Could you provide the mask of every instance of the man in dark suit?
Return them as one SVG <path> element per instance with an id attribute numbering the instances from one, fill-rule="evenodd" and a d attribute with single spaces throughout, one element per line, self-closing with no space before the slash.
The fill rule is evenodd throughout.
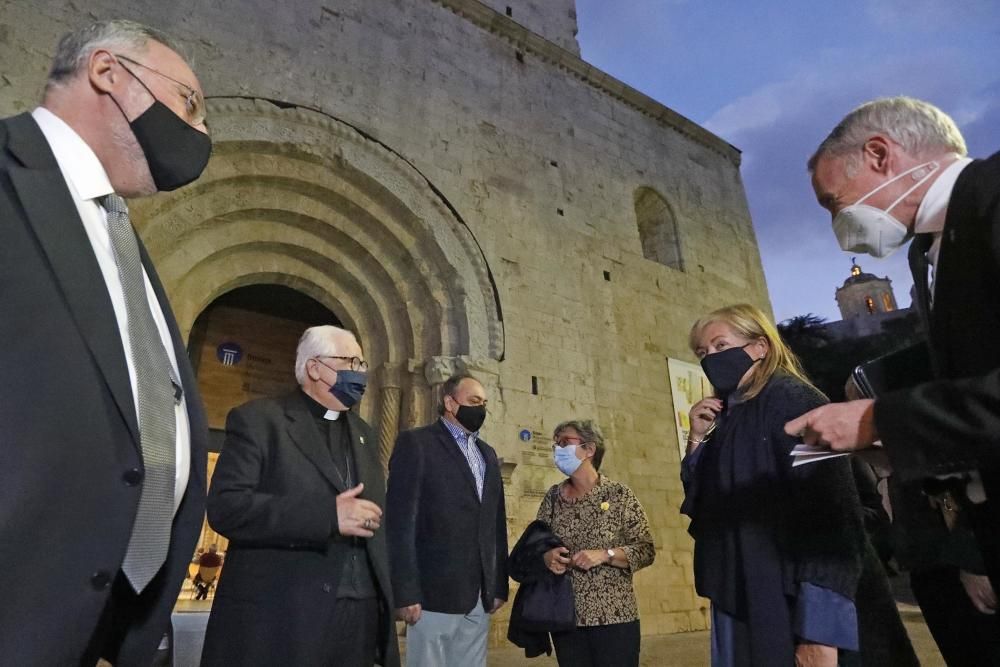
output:
<path id="1" fill-rule="evenodd" d="M 885 256 L 914 236 L 909 252 L 919 308 L 929 334 L 933 381 L 876 398 L 823 406 L 787 424 L 788 433 L 802 433 L 806 441 L 846 451 L 867 448 L 880 439 L 898 484 L 919 483 L 938 505 L 939 518 L 960 532 L 963 523 L 972 529 L 979 552 L 959 554 L 962 564 L 948 569 L 950 581 L 917 581 L 927 596 L 946 602 L 949 617 L 963 616 L 952 628 L 978 631 L 951 643 L 966 648 L 955 664 L 1000 664 L 1000 629 L 996 618 L 1000 563 L 997 534 L 1000 520 L 1000 346 L 992 344 L 1000 323 L 1000 153 L 985 160 L 969 160 L 963 138 L 951 118 L 932 105 L 909 98 L 888 98 L 867 103 L 849 114 L 821 145 L 809 163 L 818 202 L 832 214 L 834 230 L 844 250 Z"/>
<path id="2" fill-rule="evenodd" d="M 398 617 L 407 622 L 407 667 L 484 667 L 489 616 L 503 605 L 508 596 L 506 519 L 503 486 L 496 452 L 477 436 L 486 416 L 486 396 L 484 386 L 471 375 L 455 375 L 442 384 L 441 419 L 431 425 L 399 434 L 389 465 L 387 519 L 393 587 Z"/>
<path id="3" fill-rule="evenodd" d="M 351 332 L 328 325 L 307 329 L 298 346 L 295 373 L 301 389 L 285 397 L 254 400 L 229 412 L 226 439 L 213 475 L 208 502 L 208 516 L 211 526 L 230 541 L 208 625 L 202 659 L 202 666 L 270 667 L 276 665 L 366 667 L 376 664 L 396 667 L 399 663 L 385 535 L 380 523 L 386 492 L 376 439 L 370 427 L 351 410 L 364 393 L 368 369 L 360 346 Z"/>
<path id="4" fill-rule="evenodd" d="M 170 615 L 203 523 L 207 428 L 193 373 L 168 301 L 154 269 L 132 227 L 124 199 L 174 189 L 199 177 L 212 149 L 204 123 L 204 108 L 199 81 L 166 35 L 126 20 L 97 23 L 61 38 L 40 108 L 0 121 L 0 414 L 0 662 L 17 666 L 93 665 L 101 655 L 118 665 L 147 665 L 168 629 Z"/>

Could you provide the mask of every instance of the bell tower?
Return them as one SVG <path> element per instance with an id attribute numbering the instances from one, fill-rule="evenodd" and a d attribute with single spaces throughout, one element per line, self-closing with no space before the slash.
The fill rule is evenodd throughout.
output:
<path id="1" fill-rule="evenodd" d="M 894 311 L 898 308 L 891 285 L 891 280 L 886 277 L 880 278 L 872 274 L 863 272 L 861 268 L 852 257 L 851 274 L 841 287 L 837 288 L 835 296 L 843 319 L 845 320 L 857 317 L 864 317 Z"/>

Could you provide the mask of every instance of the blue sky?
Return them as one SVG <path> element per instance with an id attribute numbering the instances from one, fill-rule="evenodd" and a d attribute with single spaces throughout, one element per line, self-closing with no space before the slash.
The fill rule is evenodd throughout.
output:
<path id="1" fill-rule="evenodd" d="M 840 319 L 833 292 L 849 274 L 850 256 L 840 250 L 832 234 L 828 215 L 815 203 L 804 163 L 832 127 L 852 108 L 873 97 L 903 94 L 929 100 L 951 115 L 964 133 L 972 157 L 985 157 L 1000 149 L 1000 0 L 841 0 L 837 3 L 760 0 L 577 0 L 579 39 L 583 58 L 721 136 L 743 151 L 742 174 L 777 320 L 811 312 L 833 320 Z M 858 257 L 865 271 L 890 277 L 900 306 L 910 305 L 910 281 L 904 250 L 884 260 Z"/>

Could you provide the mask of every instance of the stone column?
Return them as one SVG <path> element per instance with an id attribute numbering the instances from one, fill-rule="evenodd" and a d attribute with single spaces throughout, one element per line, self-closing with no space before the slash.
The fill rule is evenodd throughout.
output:
<path id="1" fill-rule="evenodd" d="M 401 365 L 397 363 L 386 363 L 379 370 L 379 414 L 377 423 L 379 442 L 379 459 L 385 476 L 388 472 L 388 464 L 399 428 L 399 422 L 402 393 Z"/>

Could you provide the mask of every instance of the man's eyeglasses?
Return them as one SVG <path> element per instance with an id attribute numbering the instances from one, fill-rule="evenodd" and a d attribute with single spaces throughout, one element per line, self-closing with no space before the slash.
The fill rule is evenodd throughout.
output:
<path id="1" fill-rule="evenodd" d="M 205 103 L 201 93 L 192 87 L 140 62 L 126 56 L 114 54 L 115 58 L 129 62 L 168 80 L 180 88 L 178 94 L 185 98 L 185 106 L 190 124 L 197 126 L 205 122 L 206 114 Z M 138 78 L 133 72 L 125 68 L 129 73 Z"/>
<path id="2" fill-rule="evenodd" d="M 314 358 L 318 361 L 324 358 L 343 360 L 344 361 L 349 361 L 350 365 L 350 370 L 358 372 L 367 372 L 369 365 L 366 361 L 354 356 L 349 357 L 345 356 L 325 355 Z M 321 360 L 320 363 L 324 363 Z"/>

